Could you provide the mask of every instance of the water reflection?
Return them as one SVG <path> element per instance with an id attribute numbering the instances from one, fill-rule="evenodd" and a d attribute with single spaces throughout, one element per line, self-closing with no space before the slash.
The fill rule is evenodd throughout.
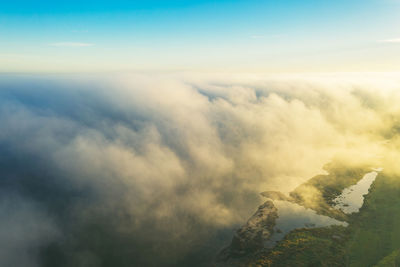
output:
<path id="1" fill-rule="evenodd" d="M 374 169 L 374 171 L 366 174 L 364 176 L 358 183 L 343 190 L 342 194 L 338 196 L 338 197 L 334 199 L 334 204 L 335 202 L 334 208 L 342 210 L 344 213 L 349 214 L 359 211 L 363 204 L 364 200 L 364 195 L 368 194 L 369 189 L 372 184 L 375 180 L 378 174 L 378 171 L 380 171 L 383 169 Z"/>
<path id="2" fill-rule="evenodd" d="M 276 200 L 274 203 L 278 210 L 278 217 L 274 231 L 270 239 L 266 242 L 265 247 L 273 247 L 278 241 L 282 240 L 285 235 L 291 231 L 295 229 L 301 228 L 305 228 L 324 227 L 332 225 L 340 225 L 345 226 L 349 225 L 345 222 L 342 222 L 327 216 L 317 214 L 314 210 L 306 208 L 297 204 L 290 202 L 286 201 L 282 201 Z"/>
<path id="3" fill-rule="evenodd" d="M 271 248 L 275 246 L 277 242 L 283 239 L 285 235 L 295 229 L 304 228 L 327 227 L 325 226 L 338 225 L 347 226 L 348 223 L 337 220 L 331 217 L 317 214 L 314 210 L 306 208 L 302 206 L 292 202 L 280 200 L 275 200 L 274 203 L 278 210 L 278 218 L 272 236 L 266 241 L 265 246 Z M 364 176 L 357 184 L 344 189 L 341 195 L 334 199 L 334 208 L 340 209 L 347 214 L 358 212 L 362 206 L 364 201 L 364 195 L 368 194 L 369 188 L 375 180 L 379 172 L 382 171 L 382 168 L 376 168 L 371 172 L 364 175 Z"/>

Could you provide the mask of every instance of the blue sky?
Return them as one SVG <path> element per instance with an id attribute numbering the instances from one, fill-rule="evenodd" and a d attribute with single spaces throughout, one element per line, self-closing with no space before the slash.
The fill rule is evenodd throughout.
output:
<path id="1" fill-rule="evenodd" d="M 283 0 L 207 1 L 79 1 L 66 1 L 12 1 L 3 1 L 0 11 L 0 72 L 42 72 L 160 70 L 220 70 L 288 72 L 295 71 L 395 71 L 400 62 L 400 11 L 400 0 L 338 0 L 334 1 L 318 0 Z"/>

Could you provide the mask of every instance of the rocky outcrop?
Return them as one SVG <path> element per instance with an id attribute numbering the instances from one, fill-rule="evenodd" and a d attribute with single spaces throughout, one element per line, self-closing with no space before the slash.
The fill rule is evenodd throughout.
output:
<path id="1" fill-rule="evenodd" d="M 277 210 L 272 201 L 268 201 L 261 205 L 258 209 L 254 215 L 248 220 L 246 224 L 239 228 L 233 238 L 232 242 L 230 246 L 231 252 L 238 254 L 243 254 L 249 252 L 255 251 L 264 247 L 264 242 L 269 238 L 273 231 L 273 227 L 274 227 L 277 216 Z"/>
<path id="2" fill-rule="evenodd" d="M 231 261 L 235 258 L 239 258 L 253 253 L 264 248 L 264 244 L 270 237 L 272 235 L 276 220 L 278 216 L 277 210 L 272 201 L 269 200 L 260 206 L 253 216 L 241 227 L 237 230 L 230 245 L 220 253 L 217 259 L 220 263 L 227 262 L 232 266 L 236 265 Z M 218 264 L 216 266 L 222 266 L 224 265 Z"/>

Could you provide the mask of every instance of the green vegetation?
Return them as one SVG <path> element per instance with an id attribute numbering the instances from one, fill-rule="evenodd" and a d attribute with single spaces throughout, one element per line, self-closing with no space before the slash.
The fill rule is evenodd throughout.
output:
<path id="1" fill-rule="evenodd" d="M 345 167 L 340 163 L 332 163 L 328 164 L 323 168 L 330 173 L 327 175 L 318 175 L 312 178 L 305 183 L 299 186 L 289 194 L 295 202 L 298 203 L 306 207 L 314 210 L 321 215 L 325 215 L 344 221 L 348 219 L 346 214 L 339 210 L 332 209 L 333 199 L 340 195 L 343 190 L 348 187 L 357 183 L 370 169 L 366 166 L 357 166 Z"/>
<path id="2" fill-rule="evenodd" d="M 394 175 L 390 176 L 381 173 L 377 178 L 371 189 L 371 193 L 367 195 L 363 207 L 358 214 L 353 215 L 351 219 L 350 229 L 352 234 L 347 248 L 349 256 L 350 266 L 371 266 L 377 263 L 383 258 L 395 250 L 400 248 L 400 177 Z"/>
<path id="3" fill-rule="evenodd" d="M 348 216 L 349 227 L 338 226 L 312 229 L 300 229 L 290 232 L 273 250 L 265 250 L 259 253 L 256 260 L 252 260 L 243 266 L 334 266 L 367 267 L 400 266 L 400 177 L 395 175 L 388 175 L 384 173 L 380 173 L 371 188 L 359 213 Z M 313 186 L 320 191 L 324 199 L 325 203 L 329 203 L 335 196 L 341 192 L 343 186 L 356 183 L 356 178 L 349 178 L 355 176 L 359 179 L 364 173 L 354 170 L 334 173 L 326 180 L 327 176 L 317 176 L 295 190 L 291 197 L 298 195 L 300 200 L 302 195 L 296 191 L 305 186 Z M 350 179 L 346 182 L 342 181 L 346 176 Z"/>
<path id="4" fill-rule="evenodd" d="M 342 266 L 346 256 L 345 249 L 348 235 L 346 228 L 341 226 L 332 226 L 332 227 L 309 229 L 299 229 L 292 232 L 271 251 L 264 251 L 256 262 L 249 264 L 249 266 L 333 266 Z"/>
<path id="5" fill-rule="evenodd" d="M 376 265 L 373 267 L 396 267 L 400 266 L 400 250 L 397 250 L 391 253 L 391 254 L 387 256 L 383 259 Z"/>

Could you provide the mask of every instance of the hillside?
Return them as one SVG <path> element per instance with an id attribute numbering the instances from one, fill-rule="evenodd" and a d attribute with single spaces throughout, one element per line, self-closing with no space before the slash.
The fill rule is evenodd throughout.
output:
<path id="1" fill-rule="evenodd" d="M 289 201 L 297 202 L 302 205 L 314 208 L 318 213 L 346 220 L 349 226 L 335 225 L 315 228 L 305 227 L 291 231 L 272 248 L 265 247 L 246 255 L 246 261 L 236 261 L 236 266 L 350 266 L 355 267 L 378 266 L 398 266 L 399 262 L 400 236 L 400 204 L 400 177 L 380 172 L 365 198 L 363 206 L 357 213 L 345 214 L 339 210 L 332 209 L 332 200 L 339 195 L 344 188 L 356 183 L 362 178 L 362 174 L 368 172 L 367 166 L 361 166 L 354 168 L 331 166 L 329 175 L 321 175 L 314 177 L 291 192 Z M 313 203 L 306 199 L 304 192 L 309 192 L 311 187 L 314 192 Z M 277 195 L 282 198 L 279 194 L 270 194 L 270 196 Z"/>

